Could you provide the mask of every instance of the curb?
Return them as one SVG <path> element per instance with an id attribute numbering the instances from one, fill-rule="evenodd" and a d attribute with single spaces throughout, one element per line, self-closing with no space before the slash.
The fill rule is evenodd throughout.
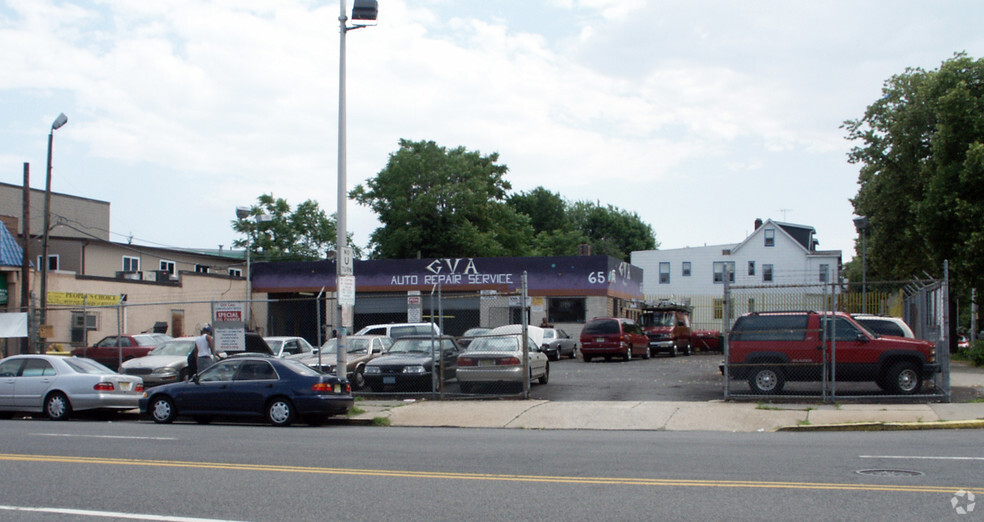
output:
<path id="1" fill-rule="evenodd" d="M 789 432 L 804 431 L 886 431 L 921 430 L 962 429 L 984 429 L 984 419 L 976 420 L 948 421 L 918 422 L 872 422 L 814 425 L 801 425 L 781 427 L 774 431 L 785 431 Z"/>

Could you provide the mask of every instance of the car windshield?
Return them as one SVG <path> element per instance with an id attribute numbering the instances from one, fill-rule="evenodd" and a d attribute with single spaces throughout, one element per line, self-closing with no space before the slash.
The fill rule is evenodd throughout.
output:
<path id="1" fill-rule="evenodd" d="M 556 338 L 556 334 L 554 330 L 550 329 L 544 329 L 543 332 L 543 338 L 546 339 L 552 339 Z"/>
<path id="2" fill-rule="evenodd" d="M 513 352 L 522 350 L 517 336 L 504 336 L 502 337 L 485 337 L 477 339 L 468 346 L 468 351 L 475 352 L 500 351 L 509 351 Z"/>
<path id="3" fill-rule="evenodd" d="M 112 370 L 97 362 L 90 359 L 80 358 L 67 358 L 63 360 L 77 373 L 90 374 L 116 374 Z"/>
<path id="4" fill-rule="evenodd" d="M 183 356 L 187 357 L 195 347 L 195 342 L 191 340 L 185 341 L 173 341 L 165 343 L 151 351 L 148 355 L 161 356 Z"/>
<path id="5" fill-rule="evenodd" d="M 157 335 L 151 334 L 146 334 L 144 335 L 134 335 L 133 338 L 139 346 L 153 346 L 161 343 L 161 339 Z"/>
<path id="6" fill-rule="evenodd" d="M 639 321 L 641 326 L 646 327 L 674 326 L 674 314 L 667 312 L 654 312 L 652 313 L 648 313 L 641 315 Z"/>
<path id="7" fill-rule="evenodd" d="M 371 343 L 371 339 L 365 338 L 346 338 L 346 353 L 368 353 Z M 332 338 L 323 344 L 321 351 L 324 354 L 337 354 L 337 338 Z"/>
<path id="8" fill-rule="evenodd" d="M 430 353 L 440 348 L 442 341 L 438 340 L 424 339 L 414 339 L 402 338 L 395 341 L 387 353 L 391 354 L 398 353 Z"/>
<path id="9" fill-rule="evenodd" d="M 268 338 L 264 339 L 270 347 L 274 354 L 279 354 L 284 343 L 284 340 L 275 340 Z"/>

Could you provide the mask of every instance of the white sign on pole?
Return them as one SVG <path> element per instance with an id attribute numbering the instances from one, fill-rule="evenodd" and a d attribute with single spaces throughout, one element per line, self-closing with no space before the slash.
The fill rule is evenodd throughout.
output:
<path id="1" fill-rule="evenodd" d="M 343 247 L 340 249 L 339 270 L 339 274 L 345 276 L 349 276 L 353 275 L 353 247 Z"/>
<path id="2" fill-rule="evenodd" d="M 348 275 L 339 277 L 338 282 L 338 295 L 339 303 L 342 305 L 355 306 L 355 291 L 356 285 L 354 276 Z"/>

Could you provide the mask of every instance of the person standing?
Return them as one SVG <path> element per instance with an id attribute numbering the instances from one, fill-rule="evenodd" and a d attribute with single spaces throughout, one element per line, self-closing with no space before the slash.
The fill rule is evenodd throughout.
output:
<path id="1" fill-rule="evenodd" d="M 200 373 L 209 367 L 214 361 L 214 341 L 212 335 L 212 328 L 207 325 L 201 329 L 201 335 L 195 340 L 196 348 L 195 350 L 197 354 L 196 359 L 196 373 Z"/>

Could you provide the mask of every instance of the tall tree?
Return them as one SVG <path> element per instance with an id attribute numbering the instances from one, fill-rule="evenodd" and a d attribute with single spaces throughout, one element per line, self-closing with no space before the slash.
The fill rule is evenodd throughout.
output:
<path id="1" fill-rule="evenodd" d="M 287 201 L 282 198 L 276 198 L 271 194 L 263 194 L 257 198 L 257 204 L 251 207 L 249 218 L 232 221 L 232 229 L 249 237 L 236 240 L 234 246 L 242 248 L 249 247 L 254 259 L 277 261 L 293 261 L 325 259 L 328 252 L 334 249 L 336 240 L 336 221 L 333 215 L 330 219 L 314 200 L 305 201 L 292 210 Z M 256 216 L 269 216 L 268 220 L 258 220 Z"/>
<path id="2" fill-rule="evenodd" d="M 944 260 L 950 260 L 957 284 L 965 288 L 984 284 L 984 62 L 959 53 L 932 72 L 912 67 L 886 81 L 882 91 L 882 97 L 869 106 L 862 118 L 845 122 L 849 139 L 859 143 L 849 153 L 849 162 L 860 165 L 858 194 L 852 200 L 856 213 L 868 217 L 867 254 L 868 278 L 901 279 L 926 272 L 938 274 Z"/>
<path id="3" fill-rule="evenodd" d="M 643 221 L 636 212 L 629 212 L 610 205 L 603 207 L 598 204 L 581 201 L 570 206 L 567 213 L 575 229 L 586 237 L 592 246 L 592 253 L 598 255 L 608 255 L 628 261 L 632 251 L 657 249 L 659 245 L 651 226 Z"/>
<path id="4" fill-rule="evenodd" d="M 400 139 L 399 149 L 391 154 L 386 165 L 375 177 L 355 187 L 349 195 L 359 203 L 371 207 L 383 224 L 370 235 L 371 257 L 396 259 L 417 257 L 480 256 L 521 256 L 529 253 L 533 234 L 529 219 L 503 203 L 510 185 L 504 178 L 508 167 L 497 163 L 499 154 L 484 155 L 461 147 L 448 149 L 430 141 L 412 141 Z"/>

